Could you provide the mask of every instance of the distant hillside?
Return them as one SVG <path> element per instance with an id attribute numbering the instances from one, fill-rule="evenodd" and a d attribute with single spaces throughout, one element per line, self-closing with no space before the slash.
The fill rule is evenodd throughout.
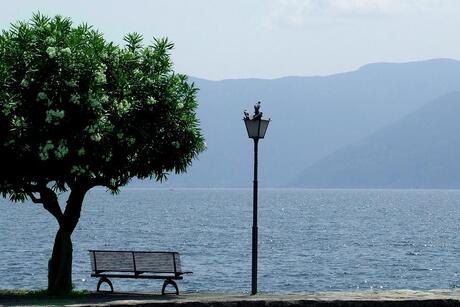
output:
<path id="1" fill-rule="evenodd" d="M 299 176 L 305 167 L 341 148 L 353 143 L 412 112 L 429 101 L 446 93 L 460 90 L 460 61 L 444 59 L 427 61 L 398 64 L 383 63 L 367 65 L 356 71 L 322 77 L 289 77 L 271 80 L 249 79 L 214 81 L 191 78 L 200 89 L 198 114 L 208 145 L 208 150 L 202 154 L 185 175 L 171 177 L 165 186 L 212 187 L 235 187 L 250 186 L 252 181 L 252 142 L 247 137 L 242 118 L 244 109 L 252 110 L 252 105 L 259 100 L 262 101 L 262 112 L 273 120 L 268 130 L 266 138 L 260 143 L 260 186 L 284 186 Z"/>
<path id="2" fill-rule="evenodd" d="M 337 151 L 306 169 L 295 183 L 296 186 L 307 187 L 354 187 L 403 188 L 460 188 L 460 92 L 446 95 L 422 107 L 415 112 L 405 117 L 396 123 L 369 136 L 357 143 Z"/>

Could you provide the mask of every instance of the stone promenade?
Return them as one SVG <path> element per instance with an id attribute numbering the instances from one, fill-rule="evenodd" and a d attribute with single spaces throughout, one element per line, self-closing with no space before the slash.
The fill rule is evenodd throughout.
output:
<path id="1" fill-rule="evenodd" d="M 389 291 L 324 292 L 318 293 L 278 294 L 259 294 L 254 296 L 243 294 L 224 294 L 184 293 L 179 296 L 171 295 L 162 296 L 158 294 L 144 293 L 97 293 L 83 298 L 63 300 L 51 300 L 15 299 L 10 300 L 6 299 L 0 300 L 0 305 L 9 306 L 51 305 L 80 306 L 152 306 L 183 307 L 187 306 L 200 307 L 242 307 L 246 306 L 263 307 L 273 307 L 280 306 L 284 307 L 319 306 L 323 307 L 342 306 L 386 306 L 460 306 L 460 289 L 450 289 L 448 290 L 416 291 L 409 290 Z"/>

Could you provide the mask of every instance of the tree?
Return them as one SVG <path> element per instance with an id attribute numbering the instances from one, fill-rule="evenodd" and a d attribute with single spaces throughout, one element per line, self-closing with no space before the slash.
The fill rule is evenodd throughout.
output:
<path id="1" fill-rule="evenodd" d="M 103 186 L 116 193 L 134 177 L 162 180 L 171 172 L 182 173 L 205 147 L 195 112 L 197 89 L 187 81 L 187 77 L 173 72 L 169 53 L 173 46 L 167 39 L 154 39 L 153 45 L 144 47 L 142 36 L 135 33 L 125 35 L 126 46 L 121 47 L 105 40 L 100 32 L 85 24 L 74 26 L 70 19 L 58 16 L 51 18 L 37 13 L 29 21 L 14 23 L 0 34 L 0 193 L 13 201 L 22 202 L 28 199 L 41 206 L 55 217 L 59 225 L 48 269 L 48 290 L 52 293 L 64 293 L 71 290 L 72 247 L 71 236 L 79 220 L 82 205 L 86 192 L 96 186 Z M 66 206 L 59 207 L 58 195 L 65 192 L 69 193 Z"/>

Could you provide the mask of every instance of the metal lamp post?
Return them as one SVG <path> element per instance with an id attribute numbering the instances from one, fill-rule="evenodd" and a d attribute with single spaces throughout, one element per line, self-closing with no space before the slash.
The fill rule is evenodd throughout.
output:
<path id="1" fill-rule="evenodd" d="M 253 116 L 249 116 L 248 112 L 244 111 L 244 120 L 248 135 L 248 137 L 254 139 L 254 170 L 253 193 L 253 215 L 252 238 L 252 285 L 251 294 L 254 295 L 257 293 L 257 275 L 258 253 L 258 143 L 259 139 L 264 138 L 270 119 L 262 119 L 262 112 L 259 111 L 260 107 L 260 101 L 254 106 L 255 112 Z"/>

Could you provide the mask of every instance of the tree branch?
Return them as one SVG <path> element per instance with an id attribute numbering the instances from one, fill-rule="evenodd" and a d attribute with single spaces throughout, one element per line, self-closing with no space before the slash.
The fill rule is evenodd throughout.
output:
<path id="1" fill-rule="evenodd" d="M 29 192 L 27 193 L 30 198 L 31 199 L 33 203 L 39 204 L 43 204 L 43 202 L 41 198 L 37 198 L 33 193 L 34 192 Z"/>
<path id="2" fill-rule="evenodd" d="M 45 186 L 41 188 L 40 192 L 41 200 L 43 204 L 43 207 L 55 217 L 61 228 L 63 225 L 63 214 L 61 209 L 59 205 L 57 197 L 54 191 L 49 188 Z"/>
<path id="3" fill-rule="evenodd" d="M 41 193 L 42 189 L 45 189 L 46 187 L 46 183 L 43 181 L 40 182 L 35 184 L 28 184 L 24 191 L 29 197 L 32 201 L 34 203 L 39 204 L 43 204 L 43 200 L 40 198 L 36 197 L 34 193 Z"/>
<path id="4" fill-rule="evenodd" d="M 75 184 L 71 190 L 63 216 L 64 227 L 67 232 L 71 234 L 74 230 L 78 222 L 80 217 L 83 200 L 86 194 L 90 187 L 86 184 Z"/>
<path id="5" fill-rule="evenodd" d="M 111 184 L 110 180 L 105 180 L 101 178 L 95 178 L 89 181 L 89 188 L 87 189 L 98 186 L 102 186 L 112 190 L 116 190 L 118 186 Z"/>

